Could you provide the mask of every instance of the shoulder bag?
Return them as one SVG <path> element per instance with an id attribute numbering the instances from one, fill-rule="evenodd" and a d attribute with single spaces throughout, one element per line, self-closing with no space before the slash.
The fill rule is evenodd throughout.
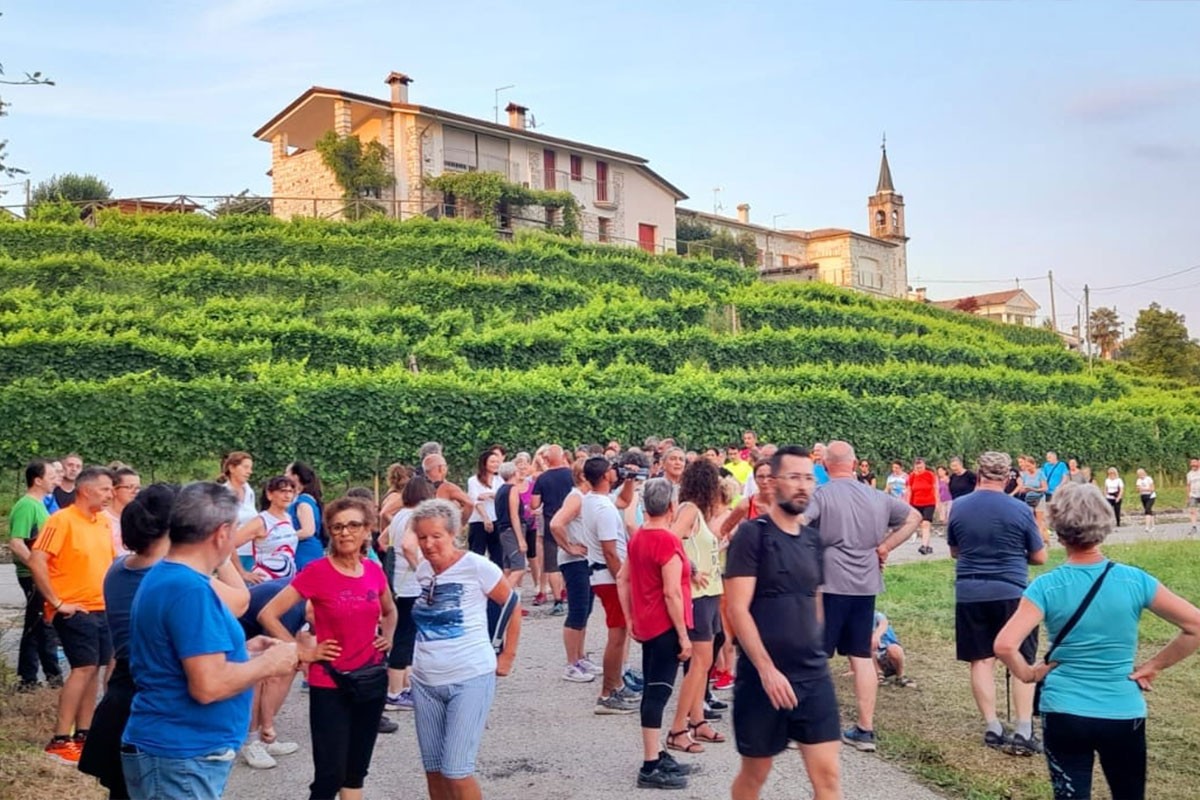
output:
<path id="1" fill-rule="evenodd" d="M 1116 563 L 1110 560 L 1105 568 L 1094 582 L 1074 613 L 1055 637 L 1043 659 L 1044 663 L 1050 664 L 1052 654 L 1065 638 L 1078 623 L 1090 605 L 1107 575 Z M 1039 681 L 1035 686 L 1033 709 L 1034 716 L 1041 716 L 1040 701 L 1043 681 Z"/>

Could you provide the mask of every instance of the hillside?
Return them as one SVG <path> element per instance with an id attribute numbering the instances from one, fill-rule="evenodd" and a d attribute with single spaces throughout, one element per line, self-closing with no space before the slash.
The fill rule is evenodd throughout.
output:
<path id="1" fill-rule="evenodd" d="M 447 442 L 454 457 L 468 460 L 479 446 L 496 440 L 529 448 L 543 441 L 637 440 L 651 433 L 672 434 L 694 447 L 735 440 L 746 426 L 777 442 L 846 437 L 874 461 L 1001 449 L 1077 453 L 1085 463 L 1177 468 L 1182 453 L 1200 451 L 1200 393 L 1129 376 L 1105 365 L 1092 372 L 1048 332 L 1005 326 L 916 303 L 878 300 L 820 284 L 763 284 L 732 263 L 662 257 L 535 234 L 504 243 L 480 224 L 450 221 L 282 222 L 262 217 L 101 216 L 98 226 L 41 222 L 0 224 L 0 463 L 13 468 L 33 453 L 74 449 L 166 469 L 243 447 L 271 466 L 302 456 L 329 474 L 365 476 L 431 438 Z"/>

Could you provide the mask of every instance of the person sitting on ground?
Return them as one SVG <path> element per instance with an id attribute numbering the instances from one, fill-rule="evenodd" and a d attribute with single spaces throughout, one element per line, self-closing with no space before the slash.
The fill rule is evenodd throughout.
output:
<path id="1" fill-rule="evenodd" d="M 915 682 L 905 674 L 905 653 L 891 624 L 884 612 L 876 610 L 874 615 L 875 627 L 872 637 L 872 646 L 874 654 L 874 661 L 881 686 L 890 682 L 897 686 L 904 687 L 915 687 Z"/>

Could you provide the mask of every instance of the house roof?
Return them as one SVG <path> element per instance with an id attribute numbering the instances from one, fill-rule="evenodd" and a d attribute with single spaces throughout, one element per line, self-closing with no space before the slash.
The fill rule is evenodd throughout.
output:
<path id="1" fill-rule="evenodd" d="M 954 309 L 965 300 L 973 297 L 978 306 L 1001 305 L 1009 303 L 1021 295 L 1035 308 L 1041 308 L 1038 303 L 1022 289 L 1007 290 L 968 296 L 949 300 L 933 301 L 932 304 L 941 308 Z"/>
<path id="2" fill-rule="evenodd" d="M 419 104 L 396 104 L 391 101 L 352 92 L 324 87 L 312 86 L 295 99 L 253 133 L 253 137 L 268 142 L 273 136 L 277 127 L 290 115 L 314 98 L 319 97 L 340 99 L 371 106 L 384 110 L 403 111 L 424 115 L 485 131 L 547 144 L 557 145 L 629 163 L 665 188 L 679 200 L 687 199 L 687 195 L 648 166 L 648 159 L 636 155 L 517 128 Z"/>
<path id="3" fill-rule="evenodd" d="M 841 228 L 825 228 L 808 231 L 800 229 L 777 229 L 753 223 L 742 222 L 738 219 L 692 209 L 680 207 L 676 209 L 677 214 L 688 215 L 720 225 L 755 231 L 784 238 L 798 239 L 807 241 L 847 236 L 891 247 L 899 246 L 897 242 L 878 238 Z"/>

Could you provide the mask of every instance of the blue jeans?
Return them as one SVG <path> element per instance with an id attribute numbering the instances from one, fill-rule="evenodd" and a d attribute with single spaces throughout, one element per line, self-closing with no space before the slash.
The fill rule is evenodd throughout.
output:
<path id="1" fill-rule="evenodd" d="M 496 678 L 495 673 L 487 673 L 460 683 L 437 686 L 426 686 L 415 680 L 411 681 L 413 694 L 415 724 L 424 770 L 441 774 L 448 778 L 457 779 L 471 776 L 475 770 L 475 760 L 495 692 Z"/>
<path id="2" fill-rule="evenodd" d="M 227 749 L 204 756 L 189 758 L 160 757 L 141 752 L 128 752 L 128 746 L 122 748 L 122 765 L 129 796 L 133 800 L 159 800 L 166 797 L 175 800 L 219 800 L 223 793 L 236 756 L 235 750 Z"/>

